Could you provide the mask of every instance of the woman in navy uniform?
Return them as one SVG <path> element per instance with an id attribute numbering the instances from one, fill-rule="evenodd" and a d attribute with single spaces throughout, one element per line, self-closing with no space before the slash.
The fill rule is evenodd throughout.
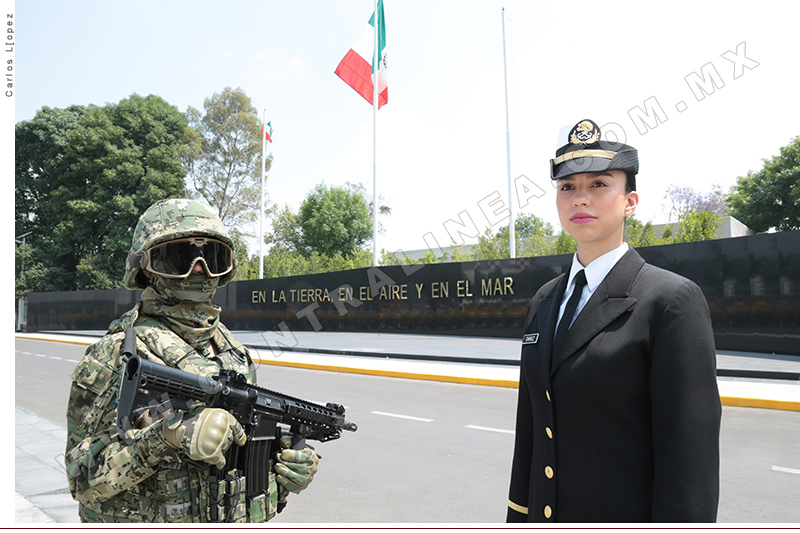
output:
<path id="1" fill-rule="evenodd" d="M 715 522 L 719 488 L 719 431 L 721 408 L 716 380 L 715 349 L 708 304 L 695 282 L 648 264 L 623 241 L 625 219 L 634 212 L 639 199 L 634 187 L 639 158 L 634 147 L 602 140 L 599 126 L 585 119 L 572 128 L 567 144 L 559 149 L 551 163 L 551 178 L 556 181 L 558 211 L 561 224 L 578 242 L 570 270 L 542 286 L 530 302 L 524 328 L 514 453 L 507 522 Z"/>

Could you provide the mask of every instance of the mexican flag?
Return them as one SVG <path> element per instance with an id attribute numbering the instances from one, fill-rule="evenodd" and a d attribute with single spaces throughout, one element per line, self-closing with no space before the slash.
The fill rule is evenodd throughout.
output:
<path id="1" fill-rule="evenodd" d="M 266 125 L 266 128 L 263 129 L 262 132 L 265 136 L 266 140 L 269 142 L 273 142 L 271 137 L 273 132 L 273 130 L 271 124 L 271 120 L 269 120 Z"/>
<path id="2" fill-rule="evenodd" d="M 374 33 L 376 26 L 376 13 L 374 13 L 358 39 L 339 64 L 335 72 L 339 77 L 354 89 L 371 104 L 373 104 L 373 85 L 372 76 L 375 70 L 372 65 L 374 54 Z M 388 82 L 385 25 L 384 19 L 383 0 L 379 0 L 377 6 L 378 62 L 377 74 L 378 84 L 378 108 L 388 102 Z"/>

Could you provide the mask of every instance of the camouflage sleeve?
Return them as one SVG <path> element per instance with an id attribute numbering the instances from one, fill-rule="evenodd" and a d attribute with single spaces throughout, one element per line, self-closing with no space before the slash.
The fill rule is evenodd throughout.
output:
<path id="1" fill-rule="evenodd" d="M 68 433 L 66 456 L 67 473 L 70 490 L 74 499 L 87 503 L 103 501 L 136 485 L 154 473 L 159 463 L 180 461 L 180 456 L 164 441 L 161 420 L 143 429 L 130 429 L 122 440 L 116 432 L 116 401 L 119 377 L 116 363 L 119 359 L 120 336 L 108 336 L 89 348 L 72 375 L 73 382 L 67 411 Z"/>
<path id="2" fill-rule="evenodd" d="M 242 346 L 247 366 L 247 370 L 245 374 L 249 382 L 254 385 L 257 385 L 257 367 L 252 358 L 249 351 L 246 347 Z"/>

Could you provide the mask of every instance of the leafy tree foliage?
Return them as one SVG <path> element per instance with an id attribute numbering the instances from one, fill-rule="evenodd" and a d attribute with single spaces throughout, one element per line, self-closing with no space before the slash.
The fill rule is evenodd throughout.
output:
<path id="1" fill-rule="evenodd" d="M 517 235 L 521 238 L 529 238 L 535 236 L 550 236 L 554 235 L 554 229 L 552 225 L 535 215 L 520 213 L 515 220 L 515 228 Z M 507 232 L 507 226 L 499 230 Z"/>
<path id="2" fill-rule="evenodd" d="M 35 282 L 18 270 L 18 292 L 25 293 L 35 290 L 56 290 L 68 286 L 74 279 L 74 271 L 77 261 L 73 258 L 71 262 L 72 276 L 69 269 L 53 261 L 43 264 L 53 247 L 54 230 L 64 218 L 64 204 L 71 199 L 71 133 L 78 125 L 86 109 L 79 106 L 73 106 L 67 109 L 42 108 L 31 121 L 20 122 L 15 127 L 15 235 L 31 232 L 27 237 L 28 249 L 18 253 L 26 259 L 26 269 L 38 268 L 40 274 Z M 17 269 L 22 267 L 21 259 Z"/>
<path id="3" fill-rule="evenodd" d="M 269 254 L 265 259 L 264 268 L 265 272 L 264 276 L 268 278 L 336 271 L 372 267 L 372 252 L 362 249 L 356 249 L 352 255 L 346 257 L 340 254 L 329 256 L 315 251 L 306 256 L 298 252 L 283 251 Z"/>
<path id="4" fill-rule="evenodd" d="M 632 215 L 626 219 L 625 230 L 625 240 L 631 247 L 644 247 L 665 244 L 656 234 L 650 221 L 644 224 Z"/>
<path id="5" fill-rule="evenodd" d="M 302 230 L 300 223 L 299 215 L 295 213 L 286 205 L 283 209 L 273 208 L 272 232 L 265 236 L 265 241 L 272 246 L 270 248 L 270 253 L 274 253 L 300 251 L 303 247 L 302 240 Z"/>
<path id="6" fill-rule="evenodd" d="M 550 254 L 552 246 L 551 242 L 551 238 L 554 234 L 554 228 L 551 224 L 532 214 L 526 214 L 520 213 L 515 220 L 517 251 L 517 256 L 541 256 Z M 502 231 L 507 235 L 509 230 L 505 227 L 498 232 L 498 238 Z"/>
<path id="7" fill-rule="evenodd" d="M 416 259 L 410 259 L 406 257 L 399 257 L 394 253 L 390 253 L 382 249 L 380 264 L 383 265 L 416 265 L 441 263 L 450 261 L 451 255 L 449 252 L 445 251 L 443 256 L 438 257 L 430 252 L 426 252 L 423 257 Z"/>
<path id="8" fill-rule="evenodd" d="M 301 230 L 300 247 L 299 251 L 308 257 L 314 252 L 329 256 L 341 255 L 345 257 L 352 257 L 359 248 L 372 237 L 372 221 L 367 203 L 361 195 L 344 187 L 335 187 L 329 188 L 323 184 L 318 184 L 301 204 L 298 219 Z"/>
<path id="9" fill-rule="evenodd" d="M 498 259 L 506 259 L 510 257 L 510 244 L 508 236 L 508 227 L 506 226 L 505 231 L 501 231 L 494 233 L 491 228 L 487 228 L 484 233 L 478 236 L 478 242 L 469 249 L 469 254 L 462 259 L 460 254 L 463 250 L 463 245 L 456 248 L 455 261 L 479 260 Z"/>
<path id="10" fill-rule="evenodd" d="M 683 242 L 693 242 L 705 240 L 711 240 L 717 238 L 717 230 L 721 222 L 721 216 L 711 211 L 696 211 L 685 214 L 680 220 L 678 230 L 672 242 L 678 243 Z"/>
<path id="11" fill-rule="evenodd" d="M 365 191 L 363 185 L 358 186 L 348 183 L 344 186 L 328 188 L 323 182 L 312 189 L 301 204 L 299 211 L 295 212 L 287 205 L 279 209 L 277 205 L 272 208 L 272 230 L 264 239 L 270 246 L 269 252 L 264 261 L 264 277 L 286 276 L 367 267 L 372 266 L 372 254 L 364 249 L 364 245 L 372 236 L 372 218 L 370 205 L 364 195 Z M 390 208 L 381 205 L 379 214 L 389 214 Z M 253 257 L 255 265 L 253 279 L 257 278 L 258 258 Z"/>
<path id="12" fill-rule="evenodd" d="M 577 244 L 574 238 L 568 233 L 562 229 L 559 233 L 552 252 L 553 255 L 566 254 L 572 254 L 577 252 Z"/>
<path id="13" fill-rule="evenodd" d="M 721 215 L 709 210 L 699 210 L 697 211 L 686 211 L 681 214 L 678 221 L 678 228 L 674 234 L 670 226 L 667 226 L 660 237 L 656 235 L 650 222 L 643 224 L 632 215 L 626 220 L 625 239 L 629 245 L 635 247 L 641 247 L 716 239 L 718 229 L 722 219 Z"/>
<path id="14" fill-rule="evenodd" d="M 203 200 L 216 209 L 220 218 L 227 227 L 237 227 L 254 222 L 260 209 L 262 137 L 263 125 L 251 100 L 240 88 L 234 89 L 228 87 L 204 101 L 204 113 L 190 106 L 186 112 L 190 124 L 196 133 L 182 154 L 189 171 L 188 180 L 192 197 Z M 271 156 L 266 163 L 266 169 L 271 168 Z"/>
<path id="15" fill-rule="evenodd" d="M 29 292 L 47 290 L 47 270 L 38 256 L 37 250 L 30 244 L 15 246 L 15 299 L 18 299 Z"/>
<path id="16" fill-rule="evenodd" d="M 185 196 L 183 180 L 185 172 L 179 156 L 189 133 L 186 117 L 158 96 L 141 97 L 135 94 L 117 104 L 59 109 L 42 108 L 32 120 L 17 123 L 15 133 L 15 228 L 18 235 L 30 231 L 27 241 L 32 248 L 21 253 L 31 260 L 26 263 L 26 275 L 21 278 L 21 291 L 46 290 L 100 289 L 120 286 L 133 229 L 141 213 L 157 199 Z"/>
<path id="17" fill-rule="evenodd" d="M 748 172 L 747 176 L 739 177 L 736 184 L 733 188 L 729 199 L 732 207 L 732 215 L 756 232 L 763 232 L 773 229 L 781 231 L 800 229 L 800 135 L 788 145 L 780 149 L 780 154 L 764 161 L 764 167 L 756 172 Z"/>
<path id="18" fill-rule="evenodd" d="M 553 251 L 553 236 L 554 230 L 551 224 L 532 214 L 519 213 L 515 220 L 516 257 L 551 255 Z M 484 233 L 478 236 L 478 242 L 471 246 L 460 245 L 454 246 L 452 252 L 441 258 L 440 262 L 455 261 L 466 261 L 500 259 L 506 259 L 510 257 L 509 227 L 505 225 L 493 232 L 491 228 L 487 228 Z"/>
<path id="19" fill-rule="evenodd" d="M 228 232 L 233 242 L 233 246 L 237 260 L 237 270 L 233 281 L 258 279 L 258 271 L 259 263 L 257 254 L 250 254 L 246 235 L 236 227 L 228 228 Z"/>

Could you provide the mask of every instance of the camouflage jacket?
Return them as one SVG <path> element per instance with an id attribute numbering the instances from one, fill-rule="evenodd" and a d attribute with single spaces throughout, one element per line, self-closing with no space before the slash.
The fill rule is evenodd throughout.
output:
<path id="1" fill-rule="evenodd" d="M 277 505 L 277 488 L 274 471 L 270 470 L 269 492 L 246 501 L 244 492 L 245 480 L 234 471 L 229 472 L 228 482 L 209 479 L 212 467 L 199 467 L 183 461 L 183 454 L 167 444 L 163 435 L 162 420 L 129 430 L 123 440 L 116 432 L 116 401 L 121 374 L 125 364 L 121 352 L 125 328 L 133 326 L 137 334 L 138 356 L 187 371 L 208 376 L 216 375 L 221 368 L 232 368 L 246 375 L 253 384 L 256 380 L 256 369 L 245 347 L 221 324 L 211 339 L 219 353 L 202 356 L 176 334 L 153 318 L 139 313 L 140 303 L 135 308 L 113 322 L 105 336 L 89 348 L 71 376 L 72 383 L 67 413 L 68 429 L 66 459 L 69 487 L 73 497 L 79 502 L 79 515 L 83 522 L 208 522 L 211 518 L 210 509 L 224 500 L 220 495 L 228 493 L 228 517 L 236 521 L 265 522 L 274 516 Z"/>

